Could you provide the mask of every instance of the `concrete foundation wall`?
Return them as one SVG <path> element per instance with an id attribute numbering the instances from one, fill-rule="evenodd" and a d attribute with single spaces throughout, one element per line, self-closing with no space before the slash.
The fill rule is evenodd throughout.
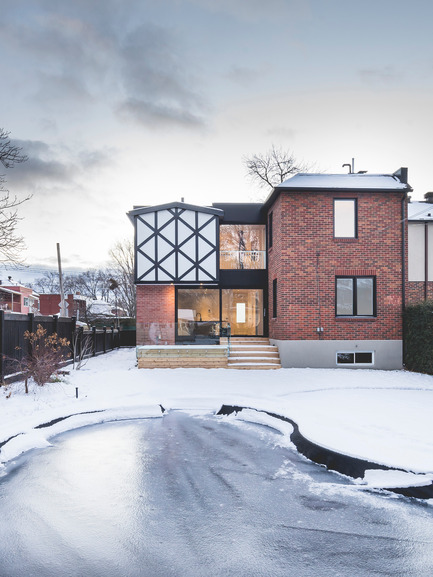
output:
<path id="1" fill-rule="evenodd" d="M 278 346 L 282 367 L 287 368 L 360 368 L 390 370 L 402 368 L 402 340 L 396 340 L 311 340 L 302 340 L 296 341 L 271 339 L 270 342 Z M 336 352 L 374 352 L 374 365 L 336 365 Z"/>

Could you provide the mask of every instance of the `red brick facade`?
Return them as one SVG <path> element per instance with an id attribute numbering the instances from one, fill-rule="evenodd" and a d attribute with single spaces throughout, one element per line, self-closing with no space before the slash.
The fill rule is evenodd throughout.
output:
<path id="1" fill-rule="evenodd" d="M 394 192 L 325 192 L 282 192 L 267 213 L 273 212 L 273 244 L 268 254 L 269 286 L 269 303 L 273 302 L 272 288 L 273 280 L 277 278 L 277 318 L 269 318 L 269 337 L 279 340 L 397 340 L 402 338 L 402 241 L 401 210 L 402 194 Z M 335 276 L 376 276 L 376 316 L 368 318 L 347 317 L 337 318 L 335 312 Z M 357 239 L 335 239 L 333 231 L 333 198 L 357 198 Z M 318 327 L 323 327 L 323 332 L 317 333 Z"/>
<path id="2" fill-rule="evenodd" d="M 428 281 L 427 284 L 423 281 L 408 281 L 406 287 L 406 304 L 417 304 L 426 300 L 433 300 L 433 281 Z"/>
<path id="3" fill-rule="evenodd" d="M 175 286 L 171 285 L 137 285 L 137 291 L 136 295 L 137 301 L 137 345 L 141 345 L 166 344 L 170 345 L 175 343 Z"/>
<path id="4" fill-rule="evenodd" d="M 40 314 L 48 316 L 60 314 L 60 309 L 59 304 L 61 300 L 60 294 L 50 293 L 52 294 L 40 294 Z M 86 300 L 84 297 L 74 298 L 74 294 L 68 294 L 66 300 L 68 305 L 67 312 L 67 316 L 70 317 L 74 316 L 80 320 L 84 320 L 86 315 Z"/>

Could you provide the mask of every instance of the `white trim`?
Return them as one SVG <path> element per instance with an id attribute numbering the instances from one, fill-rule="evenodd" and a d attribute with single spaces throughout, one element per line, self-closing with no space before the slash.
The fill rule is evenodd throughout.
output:
<path id="1" fill-rule="evenodd" d="M 375 360 L 374 355 L 374 351 L 367 351 L 353 350 L 347 351 L 349 350 L 341 351 L 336 352 L 336 367 L 359 366 L 374 366 L 374 362 Z M 354 362 L 350 363 L 338 363 L 338 354 L 354 354 Z M 355 362 L 355 354 L 371 354 L 372 361 L 367 363 Z"/>

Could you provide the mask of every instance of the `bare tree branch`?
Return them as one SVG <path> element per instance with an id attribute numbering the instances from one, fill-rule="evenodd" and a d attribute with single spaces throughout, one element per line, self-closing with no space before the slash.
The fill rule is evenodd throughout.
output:
<path id="1" fill-rule="evenodd" d="M 262 187 L 268 187 L 273 188 L 286 180 L 290 175 L 298 173 L 311 171 L 314 165 L 302 161 L 298 161 L 290 150 L 285 150 L 272 145 L 271 149 L 263 154 L 255 154 L 250 157 L 244 157 L 244 162 L 248 175 L 252 181 Z"/>
<path id="2" fill-rule="evenodd" d="M 0 262 L 7 262 L 16 265 L 22 264 L 21 254 L 25 247 L 23 237 L 16 234 L 16 229 L 20 219 L 16 208 L 30 198 L 30 196 L 20 200 L 16 197 L 11 197 L 8 191 L 4 188 L 5 180 L 5 176 L 0 174 L 0 190 L 3 194 L 0 198 Z M 21 148 L 11 143 L 8 132 L 0 127 L 0 163 L 6 168 L 12 168 L 15 164 L 23 162 L 27 160 L 27 156 L 23 154 Z"/>

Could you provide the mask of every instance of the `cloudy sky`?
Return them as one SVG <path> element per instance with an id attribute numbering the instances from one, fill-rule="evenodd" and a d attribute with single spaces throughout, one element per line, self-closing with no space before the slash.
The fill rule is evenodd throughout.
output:
<path id="1" fill-rule="evenodd" d="M 355 159 L 355 170 L 390 172 L 407 165 L 414 199 L 422 199 L 425 192 L 432 189 L 433 105 L 433 3 L 429 0 L 365 0 L 361 2 L 342 0 L 61 0 L 20 0 L 1 3 L 0 39 L 2 88 L 0 95 L 2 125 L 23 148 L 30 160 L 6 172 L 8 190 L 21 196 L 31 193 L 33 198 L 20 208 L 21 230 L 27 245 L 26 259 L 31 268 L 41 270 L 56 264 L 56 243 L 60 242 L 64 268 L 102 266 L 113 243 L 134 233 L 125 213 L 137 204 L 156 204 L 185 198 L 185 202 L 205 204 L 217 201 L 246 202 L 259 199 L 258 191 L 246 177 L 243 157 L 268 150 L 272 144 L 292 150 L 298 159 L 313 162 L 322 172 L 347 172 L 341 165 Z"/>

